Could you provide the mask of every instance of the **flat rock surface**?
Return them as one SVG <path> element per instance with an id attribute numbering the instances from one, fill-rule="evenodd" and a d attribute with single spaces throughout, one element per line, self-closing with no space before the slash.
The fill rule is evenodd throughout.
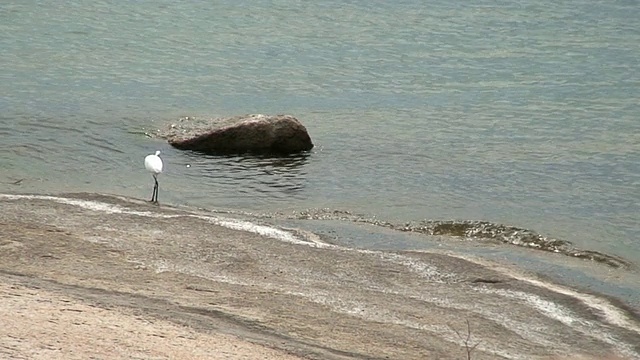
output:
<path id="1" fill-rule="evenodd" d="M 324 243 L 314 234 L 208 212 L 154 205 L 131 199 L 91 194 L 56 196 L 0 195 L 0 358 L 49 359 L 123 358 L 170 359 L 466 359 L 469 350 L 472 359 L 640 358 L 640 321 L 637 313 L 607 298 L 547 282 L 538 277 L 491 263 L 433 252 L 360 250 Z"/>

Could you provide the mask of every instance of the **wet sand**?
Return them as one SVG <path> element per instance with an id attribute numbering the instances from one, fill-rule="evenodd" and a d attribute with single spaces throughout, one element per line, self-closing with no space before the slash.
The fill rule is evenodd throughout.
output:
<path id="1" fill-rule="evenodd" d="M 297 229 L 282 229 L 212 213 L 154 205 L 132 199 L 90 194 L 78 194 L 61 197 L 0 195 L 0 319 L 0 358 L 35 359 L 137 358 L 204 359 L 466 359 L 469 350 L 473 359 L 640 358 L 640 318 L 635 311 L 607 298 L 548 282 L 541 278 L 500 264 L 434 252 L 361 250 L 326 243 L 314 234 Z"/>

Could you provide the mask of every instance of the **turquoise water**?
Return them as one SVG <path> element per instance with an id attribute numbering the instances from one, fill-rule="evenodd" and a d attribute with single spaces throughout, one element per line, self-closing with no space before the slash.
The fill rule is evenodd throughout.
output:
<path id="1" fill-rule="evenodd" d="M 532 229 L 542 234 L 574 242 L 579 247 L 621 255 L 640 265 L 640 28 L 637 24 L 640 7 L 638 1 L 524 1 L 516 2 L 475 1 L 472 5 L 438 1 L 310 1 L 261 1 L 175 2 L 163 1 L 3 1 L 0 7 L 0 184 L 1 192 L 38 192 L 97 191 L 146 198 L 151 196 L 152 180 L 142 167 L 143 157 L 159 148 L 168 168 L 160 180 L 160 201 L 220 209 L 235 209 L 267 212 L 319 207 L 350 210 L 394 221 L 430 219 L 479 219 Z M 248 113 L 287 113 L 297 116 L 307 127 L 316 146 L 309 155 L 286 159 L 263 159 L 248 157 L 207 157 L 171 149 L 167 144 L 143 135 L 183 115 L 224 116 Z"/>

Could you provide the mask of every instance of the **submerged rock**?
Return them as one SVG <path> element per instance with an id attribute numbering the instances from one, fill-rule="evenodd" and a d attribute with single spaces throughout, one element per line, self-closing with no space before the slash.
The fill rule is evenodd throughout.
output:
<path id="1" fill-rule="evenodd" d="M 201 119 L 190 117 L 184 117 L 159 132 L 158 136 L 167 139 L 171 145 L 179 149 L 196 151 L 211 154 L 243 153 L 247 152 L 265 154 L 273 153 L 280 154 L 290 154 L 311 150 L 314 146 L 306 129 L 299 120 L 290 115 L 272 115 L 252 114 L 227 118 Z"/>
<path id="2" fill-rule="evenodd" d="M 461 220 L 426 220 L 416 223 L 397 224 L 345 211 L 325 209 L 312 209 L 296 213 L 290 217 L 295 219 L 324 220 L 337 220 L 371 224 L 399 231 L 464 238 L 475 240 L 495 241 L 522 247 L 545 251 L 593 261 L 617 268 L 627 269 L 632 267 L 632 263 L 620 257 L 595 251 L 578 249 L 571 242 L 541 235 L 531 230 L 483 221 Z"/>

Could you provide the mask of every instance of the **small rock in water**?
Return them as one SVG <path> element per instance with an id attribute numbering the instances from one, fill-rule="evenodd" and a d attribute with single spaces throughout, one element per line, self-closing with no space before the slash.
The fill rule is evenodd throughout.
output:
<path id="1" fill-rule="evenodd" d="M 208 119 L 199 119 L 191 117 L 180 118 L 180 122 L 171 124 L 160 130 L 158 136 L 167 140 L 173 146 L 179 149 L 196 151 L 211 154 L 255 153 L 264 154 L 291 154 L 311 150 L 314 146 L 306 129 L 299 120 L 290 115 L 270 115 L 254 114 L 228 118 Z"/>

